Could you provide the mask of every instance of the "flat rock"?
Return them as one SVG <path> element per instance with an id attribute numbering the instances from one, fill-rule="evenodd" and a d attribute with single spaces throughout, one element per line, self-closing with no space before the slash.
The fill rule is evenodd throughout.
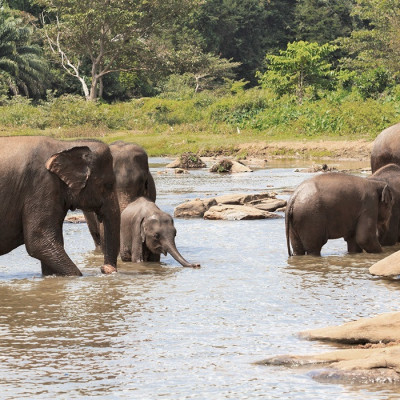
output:
<path id="1" fill-rule="evenodd" d="M 337 326 L 328 327 L 301 332 L 300 336 L 309 340 L 319 340 L 353 344 L 364 343 L 386 343 L 400 341 L 400 312 L 393 312 L 379 315 L 372 318 L 364 318 Z"/>
<path id="2" fill-rule="evenodd" d="M 373 275 L 384 276 L 395 276 L 400 275 L 400 251 L 398 251 L 384 258 L 373 265 L 369 268 L 369 272 Z"/>
<path id="3" fill-rule="evenodd" d="M 78 223 L 86 223 L 86 222 L 85 218 L 83 214 L 76 214 L 72 215 L 67 215 L 64 221 L 64 222 L 77 224 Z"/>
<path id="4" fill-rule="evenodd" d="M 271 212 L 286 205 L 286 200 L 276 199 L 276 193 L 272 192 L 267 193 L 245 194 L 232 194 L 187 201 L 177 206 L 174 211 L 174 217 L 189 218 L 222 219 L 237 220 L 246 219 L 282 218 L 277 214 L 271 214 Z M 243 208 L 235 208 L 223 207 L 233 205 Z M 217 205 L 221 206 L 210 211 L 210 208 Z"/>
<path id="5" fill-rule="evenodd" d="M 204 219 L 215 220 L 245 220 L 258 219 L 275 218 L 279 218 L 279 216 L 275 214 L 260 210 L 259 210 L 254 207 L 240 205 L 222 204 L 212 206 L 209 210 L 204 213 Z"/>
<path id="6" fill-rule="evenodd" d="M 259 194 L 235 194 L 231 195 L 231 194 L 219 196 L 215 197 L 217 204 L 230 204 L 243 205 L 247 203 L 252 203 L 256 201 L 260 201 L 262 200 L 274 198 L 275 194 L 276 193 L 261 193 Z"/>
<path id="7" fill-rule="evenodd" d="M 323 367 L 325 369 L 313 371 L 311 374 L 314 379 L 323 381 L 334 382 L 375 383 L 400 383 L 400 344 L 390 346 L 364 349 L 365 348 L 354 348 L 341 350 L 314 355 L 297 356 L 295 355 L 285 355 L 272 357 L 257 363 L 263 365 L 277 365 L 289 367 L 298 367 L 314 365 Z"/>
<path id="8" fill-rule="evenodd" d="M 251 204 L 251 205 L 260 210 L 272 212 L 282 208 L 286 206 L 287 201 L 280 199 L 265 199 L 260 202 L 252 203 Z"/>

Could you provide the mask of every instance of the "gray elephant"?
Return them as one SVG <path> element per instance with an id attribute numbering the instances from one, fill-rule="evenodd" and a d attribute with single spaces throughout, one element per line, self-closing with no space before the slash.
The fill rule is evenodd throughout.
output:
<path id="1" fill-rule="evenodd" d="M 384 166 L 375 171 L 374 174 L 366 179 L 381 181 L 389 185 L 393 194 L 394 202 L 388 228 L 385 234 L 380 239 L 380 244 L 386 246 L 393 245 L 400 241 L 400 165 L 394 164 L 393 163 Z"/>
<path id="2" fill-rule="evenodd" d="M 156 204 L 145 197 L 139 197 L 127 206 L 121 215 L 121 249 L 120 254 L 123 261 L 131 261 L 135 262 L 152 261 L 159 262 L 161 253 L 165 255 L 168 253 L 184 267 L 200 267 L 200 265 L 190 263 L 184 259 L 177 249 L 175 243 L 176 230 L 171 216 L 158 208 Z"/>
<path id="3" fill-rule="evenodd" d="M 371 169 L 373 173 L 383 166 L 392 163 L 400 165 L 400 122 L 382 131 L 376 138 L 373 144 L 371 152 Z"/>
<path id="4" fill-rule="evenodd" d="M 386 182 L 371 180 L 360 177 L 342 173 L 328 172 L 314 177 L 305 181 L 298 186 L 288 202 L 285 219 L 287 244 L 289 256 L 292 255 L 290 247 L 291 242 L 294 255 L 319 255 L 324 244 L 330 239 L 345 238 L 349 252 L 359 252 L 363 250 L 373 253 L 377 253 L 382 251 L 377 232 L 381 238 L 387 230 L 393 205 L 393 194 Z"/>
<path id="5" fill-rule="evenodd" d="M 156 199 L 156 189 L 154 180 L 150 172 L 147 153 L 142 147 L 134 143 L 127 143 L 122 141 L 118 141 L 111 144 L 110 148 L 113 159 L 113 165 L 116 181 L 116 188 L 120 210 L 121 213 L 126 207 L 130 203 L 136 198 L 144 195 L 154 202 Z M 90 212 L 84 212 L 85 218 L 88 224 L 89 230 L 95 243 L 96 249 L 101 249 L 101 245 L 103 234 L 103 227 L 95 214 Z"/>
<path id="6" fill-rule="evenodd" d="M 104 225 L 104 264 L 116 268 L 119 245 L 120 214 L 115 187 L 115 180 L 110 149 L 106 144 L 94 140 L 70 141 L 60 141 L 44 137 L 1 137 L 0 145 L 0 254 L 5 254 L 25 243 L 28 254 L 41 261 L 42 274 L 47 275 L 73 275 L 80 276 L 81 272 L 65 252 L 62 232 L 64 218 L 69 210 L 80 209 L 94 212 Z"/>

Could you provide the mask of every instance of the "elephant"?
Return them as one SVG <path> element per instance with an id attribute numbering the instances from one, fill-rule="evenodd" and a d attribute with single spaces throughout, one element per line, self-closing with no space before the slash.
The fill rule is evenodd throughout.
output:
<path id="1" fill-rule="evenodd" d="M 138 197 L 145 196 L 154 202 L 156 199 L 156 189 L 154 180 L 149 169 L 147 153 L 142 147 L 134 143 L 127 143 L 123 141 L 117 141 L 110 144 L 110 148 L 113 159 L 113 165 L 116 181 L 116 188 L 120 210 L 121 213 L 128 204 Z M 103 228 L 101 223 L 94 212 L 83 212 L 92 237 L 94 241 L 96 249 L 101 249 L 101 245 L 103 234 Z"/>
<path id="2" fill-rule="evenodd" d="M 81 276 L 81 272 L 65 252 L 63 236 L 63 222 L 68 210 L 80 209 L 94 212 L 104 225 L 104 265 L 116 270 L 119 247 L 120 213 L 115 186 L 115 178 L 113 170 L 111 153 L 108 145 L 96 140 L 62 141 L 51 138 L 38 136 L 20 137 L 0 137 L 0 254 L 5 254 L 24 243 L 29 255 L 40 260 L 42 275 Z"/>
<path id="3" fill-rule="evenodd" d="M 298 186 L 289 200 L 286 210 L 285 220 L 287 247 L 289 256 L 293 255 L 290 248 L 291 242 L 294 255 L 320 255 L 321 249 L 328 239 L 335 239 L 343 237 L 347 244 L 348 252 L 352 253 L 366 251 L 372 253 L 378 253 L 382 251 L 378 236 L 382 238 L 388 228 L 394 200 L 391 188 L 384 182 L 338 172 L 327 172 L 313 177 L 303 182 Z"/>
<path id="4" fill-rule="evenodd" d="M 381 181 L 387 183 L 391 189 L 394 200 L 394 206 L 393 206 L 388 229 L 384 235 L 380 239 L 381 245 L 388 246 L 393 245 L 400 241 L 400 165 L 391 163 L 380 168 L 366 179 Z"/>
<path id="5" fill-rule="evenodd" d="M 184 259 L 177 249 L 175 243 L 176 230 L 174 226 L 173 218 L 169 214 L 164 212 L 153 202 L 144 196 L 138 198 L 127 206 L 121 214 L 121 249 L 120 253 L 122 261 L 130 261 L 137 262 L 150 261 L 159 262 L 161 253 L 165 255 L 168 253 L 184 267 L 200 267 L 199 264 L 190 263 Z"/>
<path id="6" fill-rule="evenodd" d="M 376 138 L 373 144 L 371 152 L 371 168 L 373 174 L 380 168 L 385 165 L 392 163 L 400 165 L 400 123 L 394 125 L 389 127 L 381 132 Z"/>

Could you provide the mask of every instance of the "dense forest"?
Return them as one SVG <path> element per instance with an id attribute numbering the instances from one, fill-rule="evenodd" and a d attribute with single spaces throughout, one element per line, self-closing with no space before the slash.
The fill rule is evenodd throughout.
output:
<path id="1" fill-rule="evenodd" d="M 103 127 L 107 129 L 151 129 L 155 132 L 180 131 L 227 133 L 258 133 L 274 135 L 290 132 L 295 136 L 334 135 L 374 136 L 382 129 L 400 119 L 400 0 L 171 0 L 167 2 L 160 0 L 0 0 L 0 125 L 45 129 L 49 127 L 80 126 Z"/>
<path id="2" fill-rule="evenodd" d="M 240 82 L 247 88 L 259 85 L 273 88 L 278 94 L 293 93 L 301 100 L 305 95 L 318 96 L 318 91 L 356 88 L 364 98 L 377 96 L 395 87 L 399 80 L 400 44 L 400 0 L 174 0 L 167 2 L 152 0 L 2 0 L 1 4 L 0 27 L 0 95 L 5 99 L 18 94 L 36 99 L 51 95 L 76 94 L 85 96 L 88 100 L 102 99 L 108 102 L 189 89 L 194 93 Z"/>

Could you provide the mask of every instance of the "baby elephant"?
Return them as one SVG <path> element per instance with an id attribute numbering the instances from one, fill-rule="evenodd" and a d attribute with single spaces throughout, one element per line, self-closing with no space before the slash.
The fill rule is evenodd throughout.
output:
<path id="1" fill-rule="evenodd" d="M 349 252 L 360 252 L 364 250 L 371 253 L 377 253 L 382 251 L 378 238 L 384 235 L 388 227 L 393 205 L 393 194 L 386 182 L 363 178 L 342 173 L 324 173 L 307 180 L 300 184 L 293 194 L 288 203 L 286 211 L 286 236 L 289 256 L 291 255 L 290 246 L 290 241 L 295 255 L 302 255 L 306 254 L 319 255 L 322 247 L 329 239 L 335 239 L 343 237 L 347 243 Z"/>
<path id="2" fill-rule="evenodd" d="M 200 267 L 200 264 L 194 264 L 190 263 L 184 259 L 177 249 L 175 243 L 176 230 L 171 216 L 158 208 L 155 203 L 144 197 L 139 197 L 131 203 L 130 202 L 121 215 L 121 249 L 120 254 L 123 261 L 131 261 L 135 262 L 152 261 L 159 262 L 161 253 L 165 255 L 168 253 L 184 267 Z"/>

